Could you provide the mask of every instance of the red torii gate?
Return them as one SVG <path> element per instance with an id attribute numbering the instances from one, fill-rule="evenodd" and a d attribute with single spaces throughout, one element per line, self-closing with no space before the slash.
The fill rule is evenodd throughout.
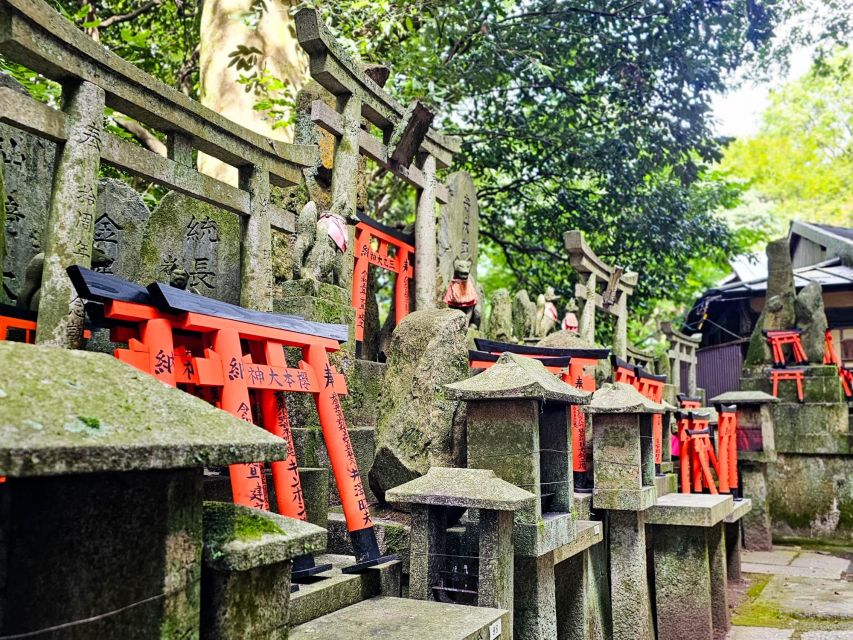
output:
<path id="1" fill-rule="evenodd" d="M 279 513 L 293 518 L 307 519 L 286 406 L 281 391 L 314 394 L 321 427 L 356 557 L 356 564 L 344 570 L 353 572 L 392 559 L 380 555 L 367 501 L 338 395 L 347 393 L 345 380 L 329 362 L 327 353 L 337 351 L 347 338 L 346 326 L 308 322 L 298 317 L 252 311 L 157 283 L 146 288 L 74 265 L 67 270 L 81 298 L 100 303 L 88 312 L 111 327 L 111 339 L 128 343 L 128 349 L 116 349 L 116 357 L 172 386 L 180 386 L 248 422 L 260 422 L 265 429 L 289 441 L 287 459 L 271 464 Z M 233 496 L 237 504 L 269 510 L 262 463 L 233 464 L 230 471 Z M 288 367 L 283 348 L 301 348 L 303 358 L 297 367 Z M 310 575 L 328 567 L 314 567 L 312 563 L 293 566 L 297 575 Z"/>
<path id="2" fill-rule="evenodd" d="M 364 323 L 368 284 L 369 266 L 372 264 L 396 274 L 395 283 L 395 320 L 397 325 L 410 311 L 410 281 L 414 276 L 414 264 L 415 248 L 413 236 L 382 224 L 359 212 L 355 243 L 355 262 L 352 289 L 352 304 L 355 310 L 355 324 L 356 354 L 360 356 L 361 346 L 364 339 Z M 377 249 L 372 248 L 374 241 L 378 243 Z M 393 247 L 393 255 L 389 252 Z"/>

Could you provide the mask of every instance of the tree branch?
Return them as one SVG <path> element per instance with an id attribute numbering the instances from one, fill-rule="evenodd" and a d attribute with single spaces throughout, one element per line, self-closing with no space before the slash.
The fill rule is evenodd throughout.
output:
<path id="1" fill-rule="evenodd" d="M 143 145 L 147 149 L 163 157 L 167 157 L 167 149 L 165 144 L 139 123 L 122 114 L 114 113 L 113 118 L 117 125 L 129 133 Z"/>
<path id="2" fill-rule="evenodd" d="M 133 11 L 126 14 L 113 15 L 103 20 L 99 23 L 97 28 L 102 29 L 106 28 L 125 22 L 130 21 L 147 12 L 153 8 L 157 7 L 161 4 L 162 0 L 150 0 Z"/>

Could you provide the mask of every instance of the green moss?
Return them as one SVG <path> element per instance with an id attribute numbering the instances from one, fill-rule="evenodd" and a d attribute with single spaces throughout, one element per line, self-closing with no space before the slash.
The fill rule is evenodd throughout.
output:
<path id="1" fill-rule="evenodd" d="M 799 632 L 813 630 L 849 629 L 850 620 L 840 618 L 808 616 L 801 614 L 795 616 L 776 607 L 774 603 L 763 601 L 759 599 L 763 591 L 773 576 L 769 575 L 762 575 L 753 577 L 753 581 L 746 593 L 746 599 L 734 612 L 731 622 L 733 626 L 779 628 L 794 629 Z"/>
<path id="2" fill-rule="evenodd" d="M 78 415 L 78 419 L 82 422 L 88 427 L 92 429 L 100 429 L 101 423 L 99 419 L 95 417 L 79 416 Z"/>
<path id="3" fill-rule="evenodd" d="M 265 535 L 275 535 L 286 536 L 287 534 L 271 520 L 260 515 L 239 513 L 228 504 L 207 503 L 204 512 L 204 528 L 205 544 L 211 547 L 213 558 L 221 557 L 222 553 L 220 547 L 234 540 L 249 542 L 262 539 Z"/>

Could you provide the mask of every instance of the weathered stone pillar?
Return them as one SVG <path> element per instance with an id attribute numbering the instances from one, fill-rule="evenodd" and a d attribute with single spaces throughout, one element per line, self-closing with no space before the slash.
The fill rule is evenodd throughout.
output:
<path id="1" fill-rule="evenodd" d="M 653 640 L 654 636 L 647 573 L 645 528 L 643 511 L 620 511 L 612 510 L 607 512 L 609 520 L 608 533 L 610 552 L 611 582 L 611 601 L 613 637 L 622 640 Z"/>
<path id="2" fill-rule="evenodd" d="M 627 305 L 627 295 L 622 293 L 617 304 L 618 308 L 616 312 L 616 317 L 612 343 L 613 353 L 619 357 L 625 359 L 627 355 L 628 338 L 627 337 L 627 318 L 628 314 Z"/>
<path id="3" fill-rule="evenodd" d="M 556 601 L 553 556 L 549 553 L 538 557 L 527 557 L 516 555 L 514 569 L 515 583 L 514 638 L 518 640 L 543 640 L 557 637 Z"/>
<path id="4" fill-rule="evenodd" d="M 63 92 L 64 110 L 67 116 L 68 138 L 58 155 L 50 207 L 38 316 L 37 342 L 70 348 L 82 347 L 84 313 L 82 300 L 78 297 L 66 273 L 66 268 L 73 264 L 90 267 L 94 232 L 94 222 L 105 96 L 103 89 L 87 82 L 65 86 Z"/>
<path id="5" fill-rule="evenodd" d="M 741 552 L 742 548 L 741 535 L 741 528 L 740 521 L 725 524 L 726 553 L 726 564 L 728 580 L 733 582 L 742 580 L 741 565 Z"/>
<path id="6" fill-rule="evenodd" d="M 424 187 L 418 196 L 417 211 L 415 226 L 416 255 L 415 262 L 415 286 L 416 310 L 435 308 L 436 298 L 436 271 L 437 265 L 435 196 L 436 180 L 436 159 L 428 154 L 423 161 L 421 169 L 424 175 Z"/>
<path id="7" fill-rule="evenodd" d="M 509 511 L 497 511 L 481 509 L 479 522 L 480 578 L 478 592 L 478 605 L 485 607 L 503 608 L 513 610 L 513 567 L 510 559 L 513 554 L 512 534 L 513 522 L 513 513 Z M 512 614 L 509 619 L 512 623 Z M 509 634 L 511 638 L 511 628 Z"/>
<path id="8" fill-rule="evenodd" d="M 243 220 L 243 230 L 241 244 L 241 307 L 268 312 L 273 311 L 272 234 L 270 219 L 270 180 L 268 171 L 256 166 L 240 168 L 239 177 L 239 187 L 250 194 L 250 215 Z"/>
<path id="9" fill-rule="evenodd" d="M 412 523 L 410 537 L 410 563 L 409 567 L 410 583 L 409 597 L 421 600 L 433 600 L 432 585 L 438 584 L 439 572 L 442 567 L 443 554 L 446 547 L 446 510 L 432 505 L 411 504 Z"/>
<path id="10" fill-rule="evenodd" d="M 585 286 L 586 292 L 586 300 L 583 304 L 583 308 L 579 320 L 579 336 L 584 340 L 590 343 L 595 343 L 595 317 L 596 277 L 595 273 L 590 273 Z"/>
<path id="11" fill-rule="evenodd" d="M 695 640 L 713 640 L 712 590 L 709 569 L 709 555 L 704 528 L 689 526 L 655 526 L 653 539 L 658 640 L 674 640 L 684 638 Z"/>
<path id="12" fill-rule="evenodd" d="M 727 596 L 727 565 L 725 531 L 724 533 L 725 523 L 721 522 L 706 530 L 707 543 L 710 567 L 711 597 L 712 616 L 714 629 L 718 632 L 725 633 L 729 626 L 729 616 Z"/>
<path id="13" fill-rule="evenodd" d="M 768 504 L 767 483 L 767 462 L 743 460 L 740 465 L 740 481 L 744 494 L 749 496 L 752 501 L 752 510 L 742 519 L 743 533 L 743 543 L 746 549 L 753 550 L 772 550 L 772 530 Z"/>

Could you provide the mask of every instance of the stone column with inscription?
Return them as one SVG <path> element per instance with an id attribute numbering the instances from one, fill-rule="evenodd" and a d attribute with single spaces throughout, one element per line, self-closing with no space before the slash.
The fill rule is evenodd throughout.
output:
<path id="1" fill-rule="evenodd" d="M 82 82 L 76 85 L 63 87 L 64 110 L 68 117 L 68 139 L 59 152 L 51 201 L 38 317 L 37 342 L 71 348 L 80 348 L 83 337 L 83 303 L 76 294 L 65 269 L 72 264 L 90 266 L 93 240 L 96 203 L 96 185 L 99 165 L 105 95 L 103 89 L 87 82 Z"/>
<path id="2" fill-rule="evenodd" d="M 422 310 L 435 308 L 436 295 L 436 270 L 437 266 L 436 245 L 436 217 L 435 212 L 436 162 L 434 157 L 427 155 L 424 160 L 421 167 L 424 175 L 424 186 L 418 195 L 417 215 L 415 225 L 415 240 L 416 244 L 415 265 L 415 286 L 416 310 Z"/>

